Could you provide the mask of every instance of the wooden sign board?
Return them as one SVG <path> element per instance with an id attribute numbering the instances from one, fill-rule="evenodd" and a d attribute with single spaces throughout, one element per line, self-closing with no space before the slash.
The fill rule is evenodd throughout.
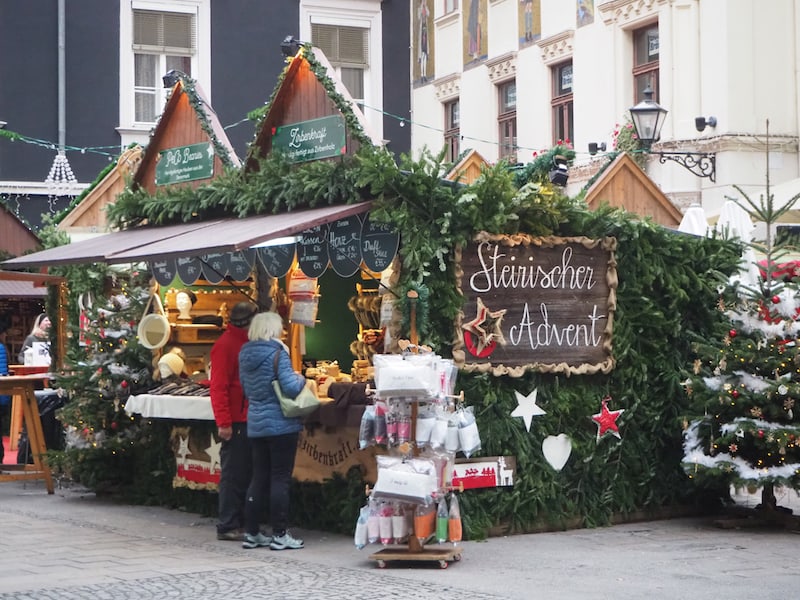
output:
<path id="1" fill-rule="evenodd" d="M 463 489 L 471 489 L 513 486 L 516 472 L 516 456 L 493 456 L 473 459 L 457 459 L 454 464 L 450 483 L 454 487 L 463 487 Z"/>
<path id="2" fill-rule="evenodd" d="M 609 373 L 613 368 L 612 343 L 613 316 L 615 311 L 617 279 L 615 255 L 616 238 L 551 237 L 535 238 L 525 235 L 493 235 L 482 232 L 457 253 L 460 287 L 465 301 L 456 323 L 456 338 L 453 355 L 458 366 L 463 369 L 517 377 L 529 370 L 575 374 Z"/>

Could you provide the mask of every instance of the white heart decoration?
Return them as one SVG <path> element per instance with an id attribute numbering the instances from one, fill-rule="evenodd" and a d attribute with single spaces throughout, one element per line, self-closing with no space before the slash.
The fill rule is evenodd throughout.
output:
<path id="1" fill-rule="evenodd" d="M 566 463 L 571 453 L 571 440 L 566 434 L 562 433 L 557 436 L 549 436 L 542 441 L 542 448 L 544 456 L 547 461 L 555 470 L 560 471 Z"/>

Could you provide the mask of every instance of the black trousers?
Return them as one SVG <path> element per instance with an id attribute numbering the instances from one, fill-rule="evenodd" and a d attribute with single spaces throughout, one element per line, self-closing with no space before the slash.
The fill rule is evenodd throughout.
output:
<path id="1" fill-rule="evenodd" d="M 218 533 L 222 533 L 243 528 L 245 524 L 244 515 L 245 496 L 250 482 L 252 458 L 246 423 L 232 423 L 233 434 L 230 440 L 223 440 L 220 451 L 220 467 L 221 471 L 218 489 L 218 520 L 217 529 Z"/>
<path id="2" fill-rule="evenodd" d="M 287 529 L 290 503 L 290 486 L 299 436 L 299 432 L 273 437 L 251 438 L 253 462 L 253 474 L 247 493 L 245 508 L 246 532 L 254 536 L 259 531 L 260 519 L 266 498 L 269 497 L 269 511 L 273 534 L 280 535 Z"/>

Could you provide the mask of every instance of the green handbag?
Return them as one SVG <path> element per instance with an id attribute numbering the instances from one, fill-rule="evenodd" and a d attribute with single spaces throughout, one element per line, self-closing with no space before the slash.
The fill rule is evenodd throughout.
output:
<path id="1" fill-rule="evenodd" d="M 286 418 L 304 417 L 310 414 L 319 407 L 320 401 L 315 392 L 310 386 L 308 381 L 296 398 L 291 398 L 285 395 L 280 386 L 277 376 L 279 352 L 275 352 L 274 369 L 275 377 L 272 382 L 275 393 L 279 400 L 282 412 Z"/>

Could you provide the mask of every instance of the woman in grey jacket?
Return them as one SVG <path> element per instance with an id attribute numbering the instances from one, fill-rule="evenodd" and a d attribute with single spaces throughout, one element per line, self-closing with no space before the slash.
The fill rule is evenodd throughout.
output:
<path id="1" fill-rule="evenodd" d="M 306 384 L 305 378 L 293 370 L 288 350 L 281 340 L 283 325 L 281 317 L 275 312 L 258 313 L 252 320 L 248 332 L 249 341 L 242 348 L 239 355 L 239 376 L 245 396 L 248 400 L 247 433 L 252 449 L 252 478 L 246 495 L 244 548 L 269 547 L 274 550 L 303 548 L 303 541 L 292 537 L 287 529 L 290 503 L 289 493 L 299 433 L 303 426 L 301 418 L 285 418 L 271 382 L 277 378 L 284 393 L 291 397 L 297 396 Z M 265 492 L 269 489 L 269 504 L 273 536 L 264 535 L 259 529 L 259 518 L 263 511 Z"/>

